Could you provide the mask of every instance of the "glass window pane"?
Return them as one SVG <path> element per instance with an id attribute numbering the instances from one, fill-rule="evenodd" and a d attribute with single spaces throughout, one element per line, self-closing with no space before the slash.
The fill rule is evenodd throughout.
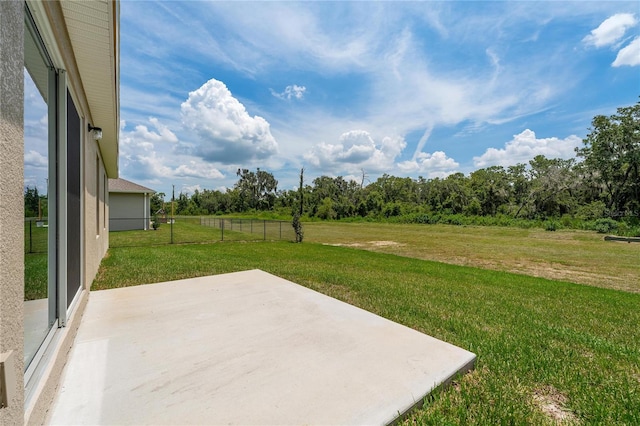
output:
<path id="1" fill-rule="evenodd" d="M 50 96 L 49 75 L 52 72 L 42 55 L 42 51 L 33 28 L 28 20 L 25 25 L 24 109 L 24 196 L 25 218 L 24 222 L 25 244 L 24 265 L 25 277 L 24 300 L 25 366 L 26 370 L 54 324 L 56 318 L 55 309 L 51 309 L 51 299 L 56 297 L 49 289 L 49 266 L 51 262 L 49 245 L 54 227 L 49 227 L 50 208 L 55 208 L 55 200 L 49 200 L 49 188 L 56 183 L 50 179 L 55 175 L 50 168 L 50 152 L 49 148 L 50 114 L 48 102 Z"/>

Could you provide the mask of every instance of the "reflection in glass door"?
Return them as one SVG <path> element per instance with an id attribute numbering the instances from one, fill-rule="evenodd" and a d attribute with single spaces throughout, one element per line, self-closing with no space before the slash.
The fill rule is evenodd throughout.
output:
<path id="1" fill-rule="evenodd" d="M 25 40 L 24 97 L 24 191 L 25 212 L 24 229 L 25 234 L 24 277 L 25 286 L 24 295 L 25 370 L 29 367 L 39 349 L 56 323 L 57 318 L 56 295 L 56 189 L 56 101 L 55 88 L 56 74 L 40 39 L 32 19 L 27 11 L 25 15 Z"/>

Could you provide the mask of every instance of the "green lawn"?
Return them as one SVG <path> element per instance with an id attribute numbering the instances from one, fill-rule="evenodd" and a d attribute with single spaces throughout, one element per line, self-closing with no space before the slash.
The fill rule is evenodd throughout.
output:
<path id="1" fill-rule="evenodd" d="M 42 226 L 38 227 L 36 220 L 31 219 L 25 220 L 24 227 L 24 249 L 25 253 L 46 253 L 48 249 L 48 227 Z M 48 221 L 43 221 L 43 223 L 48 225 Z"/>
<path id="2" fill-rule="evenodd" d="M 562 230 L 550 233 L 541 229 L 440 225 L 410 225 L 375 223 L 305 222 L 305 241 L 341 245 L 416 258 L 466 266 L 474 266 L 486 269 L 498 270 L 640 293 L 640 243 L 604 242 L 603 235 L 590 231 Z"/>
<path id="3" fill-rule="evenodd" d="M 48 262 L 48 257 L 47 253 L 35 253 L 33 254 L 25 254 L 24 289 L 24 300 L 32 300 L 46 298 L 48 290 L 47 282 L 48 278 L 47 276 L 48 272 L 47 268 Z"/>
<path id="4" fill-rule="evenodd" d="M 36 220 L 25 220 L 24 227 L 24 288 L 24 300 L 31 300 L 45 298 L 47 297 L 47 272 L 48 231 L 48 227 L 37 227 Z"/>
<path id="5" fill-rule="evenodd" d="M 368 231 L 364 227 L 348 236 L 343 228 L 321 228 L 306 226 L 306 243 L 270 242 L 231 242 L 207 244 L 111 248 L 91 289 L 104 289 L 258 268 L 314 289 L 474 352 L 478 355 L 476 370 L 460 378 L 447 390 L 432 396 L 425 407 L 412 413 L 405 422 L 423 424 L 550 424 L 561 418 L 570 423 L 599 424 L 640 424 L 640 294 L 504 272 L 430 261 L 392 254 L 311 242 L 323 239 L 332 243 L 361 243 L 363 248 L 382 250 L 392 249 L 393 245 L 373 244 L 369 241 L 393 241 L 404 244 L 405 238 L 402 228 Z M 591 236 L 577 233 L 565 250 L 579 250 L 594 243 Z M 515 231 L 496 229 L 496 233 L 507 232 L 504 244 L 509 244 Z M 480 230 L 469 232 L 481 241 L 489 231 Z M 414 254 L 431 250 L 424 247 L 411 249 Z M 542 249 L 531 248 L 530 253 L 534 259 Z M 601 242 L 603 253 L 611 246 Z M 434 229 L 418 228 L 426 234 Z M 617 256 L 625 256 L 626 244 L 624 248 Z M 522 235 L 535 240 L 531 234 Z"/>
<path id="6" fill-rule="evenodd" d="M 219 218 L 207 217 L 191 217 L 183 216 L 176 218 L 173 226 L 168 223 L 161 223 L 157 230 L 118 231 L 109 233 L 110 247 L 139 246 L 164 245 L 172 242 L 176 244 L 193 243 L 209 243 L 223 240 L 228 241 L 267 240 L 295 240 L 294 231 L 289 222 L 279 222 L 262 220 L 236 219 L 231 222 L 228 218 L 225 223 L 223 231 L 218 224 Z"/>

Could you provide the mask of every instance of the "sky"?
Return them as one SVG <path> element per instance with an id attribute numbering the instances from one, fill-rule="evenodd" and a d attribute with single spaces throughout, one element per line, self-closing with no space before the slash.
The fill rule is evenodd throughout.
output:
<path id="1" fill-rule="evenodd" d="M 172 189 L 192 195 L 195 190 L 233 188 L 238 168 L 270 171 L 279 182 L 279 189 L 295 189 L 303 166 L 307 185 L 322 174 L 372 182 L 385 173 L 396 176 L 434 178 L 496 165 L 526 163 L 539 153 L 550 158 L 573 158 L 595 115 L 612 115 L 618 107 L 633 105 L 640 100 L 640 9 L 637 2 L 590 1 L 518 2 L 287 2 L 121 1 L 120 44 L 120 176 L 170 196 Z"/>

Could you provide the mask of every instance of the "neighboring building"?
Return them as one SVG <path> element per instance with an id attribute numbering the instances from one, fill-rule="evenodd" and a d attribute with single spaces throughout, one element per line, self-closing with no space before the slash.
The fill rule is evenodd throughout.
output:
<path id="1" fill-rule="evenodd" d="M 156 191 L 121 178 L 116 179 L 109 179 L 109 227 L 110 231 L 135 230 L 148 230 L 150 225 L 150 196 Z"/>
<path id="2" fill-rule="evenodd" d="M 1 390 L 9 395 L 7 407 L 0 408 L 0 424 L 42 424 L 52 399 L 87 302 L 89 289 L 109 244 L 107 178 L 118 178 L 119 86 L 119 3 L 112 1 L 87 1 L 1 0 L 0 8 L 0 359 L 8 369 L 8 378 Z M 48 227 L 40 228 L 47 248 L 39 259 L 46 259 L 35 296 L 25 297 L 25 282 L 33 282 L 34 276 L 24 277 L 33 269 L 32 258 L 24 253 L 23 203 L 25 154 L 25 138 L 33 137 L 32 131 L 36 127 L 43 150 L 36 159 L 41 170 L 46 169 L 48 205 Z M 30 106 L 24 111 L 25 102 L 38 102 L 43 112 L 37 120 L 23 121 L 34 109 Z"/>

